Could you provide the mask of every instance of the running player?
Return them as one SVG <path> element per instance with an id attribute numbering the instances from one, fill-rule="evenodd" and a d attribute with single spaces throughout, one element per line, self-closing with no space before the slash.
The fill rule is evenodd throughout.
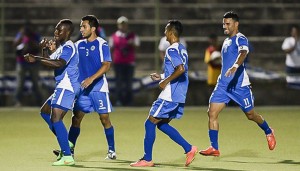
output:
<path id="1" fill-rule="evenodd" d="M 225 13 L 223 17 L 223 24 L 224 34 L 229 36 L 224 40 L 221 52 L 222 54 L 222 66 L 221 73 L 218 79 L 217 85 L 211 95 L 209 102 L 208 114 L 209 118 L 208 124 L 209 126 L 209 135 L 211 146 L 204 150 L 200 151 L 200 154 L 207 156 L 219 156 L 220 154 L 218 144 L 218 133 L 219 129 L 218 116 L 220 112 L 224 109 L 230 100 L 234 101 L 238 104 L 249 120 L 251 120 L 258 124 L 258 125 L 264 132 L 266 136 L 269 148 L 271 150 L 275 149 L 276 142 L 273 129 L 271 129 L 261 115 L 258 114 L 254 109 L 254 98 L 251 91 L 250 82 L 244 66 L 244 61 L 249 51 L 248 44 L 248 40 L 243 34 L 239 32 L 238 28 L 239 24 L 239 18 L 237 14 L 231 11 Z"/>
<path id="2" fill-rule="evenodd" d="M 154 165 L 152 158 L 152 151 L 155 138 L 156 127 L 171 138 L 175 142 L 183 148 L 186 155 L 186 159 L 185 166 L 189 166 L 194 159 L 197 152 L 197 147 L 193 146 L 184 139 L 176 129 L 168 123 L 173 119 L 179 119 L 182 117 L 187 93 L 189 80 L 188 79 L 188 55 L 185 47 L 181 44 L 179 39 L 183 29 L 181 22 L 177 20 L 170 20 L 165 28 L 165 34 L 167 41 L 169 41 L 170 45 L 166 50 L 166 54 L 164 60 L 164 73 L 160 74 L 154 73 L 150 75 L 153 80 L 157 81 L 161 80 L 159 86 L 162 91 L 157 100 L 153 104 L 145 123 L 144 153 L 143 157 L 135 163 L 131 163 L 130 166 L 135 167 L 153 167 Z"/>

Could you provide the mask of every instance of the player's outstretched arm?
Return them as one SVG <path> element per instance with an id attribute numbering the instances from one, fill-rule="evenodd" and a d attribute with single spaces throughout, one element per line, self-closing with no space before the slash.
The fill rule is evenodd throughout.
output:
<path id="1" fill-rule="evenodd" d="M 25 60 L 30 63 L 34 63 L 34 62 L 38 61 L 42 64 L 48 67 L 53 69 L 60 68 L 66 65 L 66 61 L 62 59 L 51 59 L 46 57 L 36 56 L 33 55 L 28 53 L 29 54 L 24 55 Z"/>

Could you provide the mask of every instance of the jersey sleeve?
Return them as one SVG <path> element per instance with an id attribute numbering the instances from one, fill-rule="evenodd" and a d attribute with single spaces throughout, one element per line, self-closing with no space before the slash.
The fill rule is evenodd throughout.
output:
<path id="1" fill-rule="evenodd" d="M 62 52 L 59 58 L 62 59 L 63 59 L 68 63 L 72 56 L 73 52 L 74 49 L 69 45 L 67 45 L 63 47 Z"/>
<path id="2" fill-rule="evenodd" d="M 170 49 L 167 49 L 168 56 L 170 57 L 170 61 L 171 61 L 174 67 L 174 68 L 178 66 L 179 65 L 183 64 L 183 61 L 182 61 L 179 53 L 177 49 L 173 48 L 168 48 Z"/>
<path id="3" fill-rule="evenodd" d="M 106 42 L 102 44 L 102 49 L 103 61 L 110 62 L 112 61 L 111 54 L 110 55 L 110 50 L 109 46 L 107 42 Z"/>
<path id="4" fill-rule="evenodd" d="M 241 50 L 246 50 L 248 54 L 249 51 L 248 42 L 248 41 L 246 37 L 245 36 L 241 36 L 237 38 L 238 49 L 239 53 Z"/>

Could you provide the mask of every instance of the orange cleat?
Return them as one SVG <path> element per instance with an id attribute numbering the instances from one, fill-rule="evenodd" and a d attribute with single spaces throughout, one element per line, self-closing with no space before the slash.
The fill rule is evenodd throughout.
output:
<path id="1" fill-rule="evenodd" d="M 217 150 L 211 146 L 209 147 L 205 150 L 201 150 L 199 153 L 202 155 L 207 156 L 216 156 L 216 157 L 220 156 L 220 154 L 219 150 Z"/>
<path id="2" fill-rule="evenodd" d="M 273 132 L 267 135 L 266 136 L 268 142 L 268 146 L 270 150 L 273 150 L 275 148 L 276 144 L 275 135 L 274 136 L 274 131 L 275 130 L 271 129 L 272 131 Z"/>
<path id="3" fill-rule="evenodd" d="M 190 152 L 186 153 L 186 161 L 185 166 L 189 166 L 195 158 L 196 154 L 197 154 L 198 150 L 196 146 L 192 146 L 192 148 Z"/>
<path id="4" fill-rule="evenodd" d="M 151 161 L 147 161 L 142 158 L 143 159 L 138 160 L 137 162 L 133 163 L 130 164 L 131 167 L 154 167 L 154 163 Z"/>

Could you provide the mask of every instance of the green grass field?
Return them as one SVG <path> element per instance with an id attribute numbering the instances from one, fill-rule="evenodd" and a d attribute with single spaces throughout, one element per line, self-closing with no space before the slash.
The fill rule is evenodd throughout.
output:
<path id="1" fill-rule="evenodd" d="M 183 149 L 158 130 L 154 146 L 153 157 L 156 167 L 152 168 L 133 168 L 128 165 L 143 156 L 144 122 L 147 116 L 149 108 L 134 108 L 115 108 L 115 111 L 110 116 L 115 128 L 115 137 L 118 159 L 114 161 L 110 161 L 104 160 L 107 151 L 107 147 L 103 129 L 96 113 L 86 116 L 82 124 L 81 134 L 78 140 L 75 155 L 76 165 L 73 167 L 55 167 L 50 165 L 56 160 L 51 150 L 59 147 L 55 138 L 49 130 L 45 123 L 39 115 L 39 108 L 22 108 L 18 109 L 10 108 L 0 108 L 0 160 L 0 171 L 53 171 L 62 170 L 67 171 L 71 170 L 78 171 L 102 170 L 123 171 L 140 170 L 144 171 L 153 170 L 165 170 L 169 171 L 178 170 L 235 171 L 288 171 L 293 171 L 300 170 L 300 140 L 299 136 L 300 126 L 300 107 L 257 107 L 256 111 L 263 115 L 270 125 L 275 129 L 275 133 L 277 140 L 277 146 L 274 151 L 270 151 L 267 146 L 266 138 L 263 132 L 255 123 L 248 121 L 238 107 L 226 108 L 219 116 L 220 125 L 219 142 L 221 153 L 221 157 L 205 157 L 198 154 L 190 167 L 184 167 L 185 157 L 183 153 Z M 171 121 L 171 125 L 175 126 L 189 142 L 201 149 L 206 148 L 209 144 L 207 125 L 207 120 L 206 107 L 186 107 L 184 117 L 180 120 Z M 64 121 L 68 127 L 70 123 L 70 113 L 68 113 Z"/>

